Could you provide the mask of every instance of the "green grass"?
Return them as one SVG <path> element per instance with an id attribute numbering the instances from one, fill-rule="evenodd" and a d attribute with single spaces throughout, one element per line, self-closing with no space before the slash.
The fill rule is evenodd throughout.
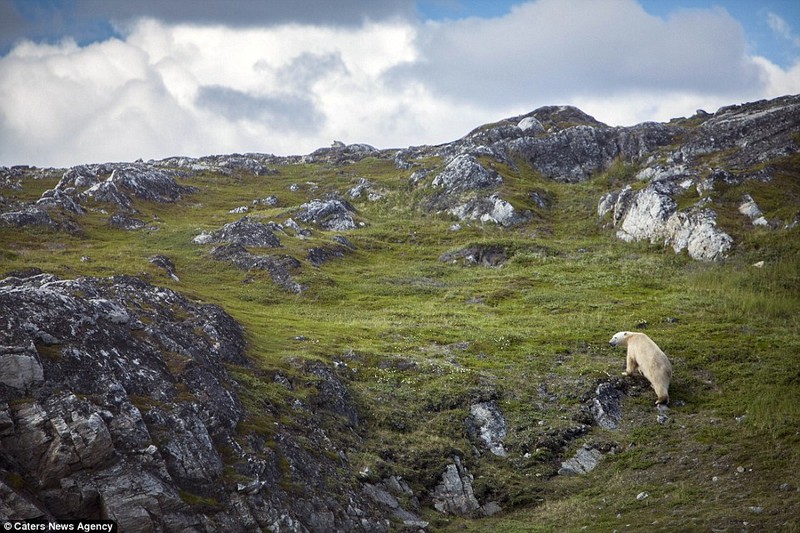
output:
<path id="1" fill-rule="evenodd" d="M 470 222 L 454 233 L 451 217 L 426 213 L 419 208 L 426 191 L 408 188 L 409 171 L 396 171 L 390 160 L 370 159 L 339 169 L 318 165 L 281 166 L 276 176 L 203 175 L 185 181 L 201 190 L 175 205 L 137 203 L 138 215 L 154 229 L 129 232 L 109 228 L 99 205 L 79 220 L 83 235 L 0 228 L 1 272 L 37 267 L 61 276 L 133 274 L 205 302 L 219 304 L 245 327 L 252 369 L 230 368 L 250 415 L 238 429 L 274 438 L 274 422 L 302 427 L 289 405 L 314 392 L 314 380 L 303 372 L 304 361 L 346 362 L 342 376 L 359 405 L 361 424 L 359 446 L 350 453 L 353 476 L 367 466 L 375 479 L 400 474 L 424 500 L 453 455 L 459 455 L 475 477 L 475 489 L 482 501 L 498 500 L 506 511 L 490 519 L 457 519 L 426 511 L 433 531 L 563 531 L 628 529 L 699 530 L 738 528 L 747 520 L 755 529 L 797 531 L 800 443 L 800 363 L 800 237 L 797 230 L 737 231 L 737 254 L 723 264 L 700 264 L 653 245 L 620 243 L 595 218 L 599 195 L 631 178 L 636 168 L 619 161 L 608 173 L 579 185 L 547 182 L 529 169 L 497 168 L 504 176 L 503 194 L 519 209 L 528 208 L 527 194 L 537 191 L 552 200 L 552 208 L 538 209 L 530 223 L 510 230 Z M 336 190 L 343 194 L 363 176 L 387 192 L 384 200 L 353 200 L 366 227 L 345 233 L 357 250 L 318 269 L 304 260 L 307 247 L 328 242 L 332 234 L 316 230 L 309 241 L 281 235 L 282 249 L 260 251 L 293 255 L 304 262 L 297 280 L 309 286 L 303 295 L 288 294 L 262 273 L 244 272 L 208 256 L 209 247 L 191 244 L 193 236 L 240 218 L 227 211 L 275 193 L 280 206 L 249 213 L 282 223 L 297 205 Z M 614 450 L 591 475 L 575 478 L 553 477 L 561 459 L 540 445 L 550 434 L 577 425 L 581 406 L 598 382 L 624 370 L 624 354 L 606 344 L 613 333 L 647 321 L 647 332 L 670 356 L 675 367 L 669 424 L 656 424 L 650 388 L 639 383 L 625 399 L 625 421 L 620 431 L 593 430 L 568 445 L 570 451 L 585 442 Z M 463 426 L 471 403 L 496 398 L 508 421 L 507 460 L 476 454 Z M 473 245 L 495 245 L 505 249 L 510 261 L 498 269 L 440 263 L 440 254 Z M 751 191 L 770 216 L 791 217 L 793 207 L 782 207 L 767 185 Z M 173 281 L 147 260 L 158 253 L 174 261 L 181 282 Z M 32 198 L 54 183 L 28 182 L 19 197 Z M 291 391 L 273 382 L 276 373 L 290 377 L 296 385 Z M 733 203 L 742 191 L 720 191 L 720 198 Z M 742 224 L 732 212 L 720 218 L 726 225 Z M 212 508 L 215 504 L 187 494 L 183 497 Z M 778 180 L 793 177 L 791 168 L 781 170 Z M 747 510 L 755 505 L 766 509 L 759 515 Z M 292 183 L 303 185 L 298 193 L 288 190 Z M 555 398 L 542 397 L 541 385 Z"/>

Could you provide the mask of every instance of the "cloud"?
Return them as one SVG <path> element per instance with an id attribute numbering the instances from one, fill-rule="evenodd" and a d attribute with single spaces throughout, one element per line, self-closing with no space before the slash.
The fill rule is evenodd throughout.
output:
<path id="1" fill-rule="evenodd" d="M 288 25 L 266 28 L 237 29 L 224 26 L 169 25 L 153 20 L 141 20 L 124 37 L 82 47 L 70 40 L 54 44 L 19 43 L 7 56 L 0 58 L 0 164 L 27 164 L 63 166 L 84 162 L 254 151 L 288 154 L 307 153 L 338 138 L 353 142 L 383 142 L 410 123 L 403 110 L 428 107 L 419 91 L 407 88 L 399 91 L 385 84 L 382 75 L 397 64 L 414 59 L 413 30 L 408 24 L 366 22 L 355 28 Z M 420 130 L 406 127 L 406 143 Z"/>
<path id="2" fill-rule="evenodd" d="M 414 0 L 338 0 L 334 2 L 327 0 L 241 0 L 234 3 L 220 0 L 138 0 L 132 1 L 78 0 L 60 1 L 0 0 L 0 52 L 7 50 L 14 42 L 23 37 L 54 43 L 68 37 L 83 45 L 126 33 L 129 27 L 142 19 L 156 19 L 170 25 L 192 24 L 201 25 L 221 25 L 240 28 L 269 27 L 288 23 L 333 26 L 357 26 L 366 21 L 380 21 L 412 18 L 416 12 Z"/>
<path id="3" fill-rule="evenodd" d="M 776 36 L 789 42 L 796 47 L 800 47 L 800 36 L 795 35 L 792 28 L 786 20 L 772 12 L 767 12 L 766 16 L 767 24 Z"/>
<path id="4" fill-rule="evenodd" d="M 745 40 L 741 26 L 724 11 L 712 10 L 681 11 L 666 20 L 649 15 L 633 0 L 541 0 L 515 6 L 507 16 L 490 19 L 469 18 L 453 22 L 427 24 L 420 33 L 418 47 L 426 52 L 419 62 L 398 69 L 397 78 L 411 77 L 428 81 L 435 91 L 467 100 L 510 104 L 527 100 L 558 102 L 566 96 L 609 96 L 621 91 L 695 91 L 733 94 L 756 90 L 761 80 L 757 66 L 746 60 Z"/>
<path id="5" fill-rule="evenodd" d="M 410 17 L 414 12 L 414 2 L 410 0 L 338 0 L 334 2 L 327 0 L 271 0 L 267 2 L 256 0 L 246 0 L 237 2 L 234 8 L 226 1 L 169 0 L 138 0 L 134 2 L 110 2 L 106 0 L 74 0 L 75 12 L 79 15 L 99 15 L 115 20 L 133 20 L 143 18 L 154 18 L 169 24 L 219 24 L 231 27 L 262 27 L 289 23 L 334 26 L 344 25 L 357 26 L 366 20 L 379 21 L 401 17 Z"/>
<path id="6" fill-rule="evenodd" d="M 268 123 L 273 128 L 284 130 L 288 132 L 313 132 L 325 118 L 308 97 L 287 95 L 275 96 L 255 96 L 233 89 L 216 85 L 200 87 L 196 101 L 197 105 L 219 115 L 230 121 L 246 121 Z"/>
<path id="7" fill-rule="evenodd" d="M 456 139 L 480 124 L 529 111 L 542 105 L 573 104 L 609 124 L 627 124 L 690 115 L 699 107 L 711 112 L 724 105 L 800 91 L 800 64 L 785 70 L 763 58 L 749 55 L 741 26 L 723 10 L 684 10 L 665 18 L 650 16 L 633 0 L 539 0 L 516 5 L 508 15 L 432 22 L 393 17 L 362 19 L 357 24 L 245 23 L 234 16 L 226 22 L 199 23 L 213 13 L 195 14 L 192 22 L 169 22 L 153 18 L 131 20 L 120 35 L 89 44 L 70 39 L 52 43 L 21 41 L 0 59 L 0 165 L 68 166 L 80 163 L 254 151 L 282 154 L 305 154 L 336 139 L 388 148 L 441 143 Z M 123 17 L 126 3 L 77 0 L 80 8 L 109 3 Z M 162 2 L 143 3 L 156 11 Z M 319 9 L 334 9 L 327 3 L 318 3 Z M 408 3 L 395 2 L 400 13 Z M 215 1 L 196 4 L 202 10 Z M 350 13 L 361 12 L 352 1 Z"/>

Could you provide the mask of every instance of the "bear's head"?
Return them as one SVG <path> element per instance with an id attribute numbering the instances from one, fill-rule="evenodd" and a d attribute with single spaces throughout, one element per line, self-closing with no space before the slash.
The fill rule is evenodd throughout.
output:
<path id="1" fill-rule="evenodd" d="M 630 332 L 626 331 L 620 331 L 613 335 L 609 342 L 610 346 L 620 346 L 618 345 L 626 346 L 627 342 Z"/>

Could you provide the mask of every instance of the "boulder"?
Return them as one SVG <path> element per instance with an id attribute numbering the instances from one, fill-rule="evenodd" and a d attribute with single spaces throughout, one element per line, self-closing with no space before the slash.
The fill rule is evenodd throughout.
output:
<path id="1" fill-rule="evenodd" d="M 653 187 L 648 187 L 636 194 L 627 209 L 621 223 L 620 228 L 617 232 L 617 237 L 624 241 L 629 242 L 643 240 L 647 240 L 653 243 L 661 241 L 665 236 L 667 220 L 675 213 L 677 205 L 670 195 L 664 193 Z M 615 207 L 615 219 L 618 214 Z"/>
<path id="2" fill-rule="evenodd" d="M 145 222 L 139 219 L 120 213 L 115 213 L 109 217 L 108 224 L 115 228 L 130 231 L 142 229 L 146 226 Z"/>
<path id="3" fill-rule="evenodd" d="M 292 272 L 301 268 L 301 263 L 296 259 L 287 255 L 274 256 L 270 255 L 254 255 L 238 243 L 220 245 L 211 250 L 211 255 L 216 259 L 230 262 L 243 270 L 262 270 L 267 271 L 274 282 L 288 291 L 299 294 L 305 290 L 304 286 L 293 280 Z"/>
<path id="4" fill-rule="evenodd" d="M 741 214 L 747 217 L 751 221 L 754 226 L 768 227 L 769 223 L 764 216 L 763 212 L 758 205 L 750 195 L 746 194 L 742 199 L 742 203 L 739 205 L 738 210 Z"/>
<path id="5" fill-rule="evenodd" d="M 729 235 L 717 227 L 715 211 L 707 207 L 708 199 L 702 200 L 685 211 L 678 211 L 674 197 L 690 187 L 693 181 L 684 179 L 673 174 L 672 177 L 651 182 L 643 189 L 635 193 L 629 185 L 620 191 L 607 193 L 601 197 L 598 204 L 597 213 L 601 218 L 612 212 L 612 225 L 619 228 L 616 233 L 617 238 L 627 242 L 646 240 L 654 244 L 661 244 L 672 247 L 677 254 L 686 250 L 691 258 L 704 261 L 711 261 L 725 258 L 733 246 L 733 240 Z"/>
<path id="6" fill-rule="evenodd" d="M 506 435 L 506 423 L 502 413 L 495 401 L 476 403 L 470 406 L 470 417 L 468 420 L 467 429 L 471 437 L 476 438 L 493 454 L 500 457 L 505 457 L 508 455 L 503 444 L 503 440 Z"/>
<path id="7" fill-rule="evenodd" d="M 273 248 L 280 247 L 281 243 L 274 232 L 280 229 L 278 225 L 272 222 L 268 223 L 263 223 L 252 217 L 246 216 L 236 221 L 227 224 L 210 234 L 204 233 L 192 240 L 197 244 L 222 243 L 236 244 L 243 246 Z"/>
<path id="8" fill-rule="evenodd" d="M 676 253 L 686 250 L 690 257 L 697 260 L 706 261 L 713 261 L 726 258 L 733 247 L 733 239 L 726 233 L 718 228 L 716 222 L 716 214 L 710 209 L 701 208 L 685 212 L 679 212 L 670 217 L 665 228 L 665 245 L 671 245 Z"/>
<path id="9" fill-rule="evenodd" d="M 307 203 L 302 204 L 295 217 L 299 220 L 303 222 L 317 225 L 326 230 L 337 231 L 344 231 L 356 228 L 357 226 L 354 216 L 356 212 L 352 205 L 337 196 L 334 196 L 324 200 L 315 199 Z"/>
<path id="10" fill-rule="evenodd" d="M 505 248 L 499 245 L 473 245 L 450 252 L 446 252 L 439 257 L 439 261 L 452 264 L 459 263 L 465 266 L 469 266 L 476 265 L 488 267 L 498 267 L 504 265 L 508 260 L 508 254 Z"/>
<path id="11" fill-rule="evenodd" d="M 476 498 L 472 487 L 473 477 L 462 464 L 459 456 L 454 456 L 452 463 L 448 464 L 441 477 L 441 481 L 431 493 L 435 507 L 440 513 L 467 516 L 480 509 L 480 504 Z"/>
<path id="12" fill-rule="evenodd" d="M 86 212 L 73 198 L 60 189 L 56 188 L 45 191 L 35 205 L 39 207 L 48 208 L 59 208 L 78 215 L 82 215 Z"/>
<path id="13" fill-rule="evenodd" d="M 116 204 L 121 210 L 132 210 L 132 198 L 162 203 L 168 203 L 175 202 L 185 195 L 197 191 L 192 187 L 182 186 L 177 183 L 171 173 L 143 164 L 121 164 L 112 166 L 111 176 L 104 180 L 97 180 L 98 170 L 94 172 L 92 178 L 84 178 L 84 172 L 78 173 L 66 173 L 56 189 L 65 189 L 70 185 L 77 186 L 92 184 L 77 195 L 80 200 L 92 199 L 96 201 Z M 104 167 L 103 171 L 109 170 Z"/>
<path id="14" fill-rule="evenodd" d="M 502 178 L 495 172 L 487 170 L 471 155 L 461 155 L 452 159 L 446 166 L 434 179 L 431 185 L 435 188 L 442 188 L 450 195 L 472 190 L 489 188 L 494 187 L 502 183 Z"/>
<path id="15" fill-rule="evenodd" d="M 559 475 L 581 475 L 593 471 L 603 456 L 602 452 L 589 446 L 585 445 L 577 450 L 576 454 L 571 458 L 563 462 L 558 472 Z"/>
<path id="16" fill-rule="evenodd" d="M 529 116 L 524 118 L 517 123 L 517 127 L 521 130 L 527 135 L 534 135 L 544 133 L 545 129 L 541 122 L 533 116 Z"/>
<path id="17" fill-rule="evenodd" d="M 0 383 L 17 390 L 26 391 L 33 386 L 41 383 L 44 379 L 43 369 L 33 342 L 27 345 L 15 346 L 0 346 Z"/>
<path id="18" fill-rule="evenodd" d="M 177 275 L 175 266 L 173 262 L 167 257 L 163 255 L 157 255 L 150 258 L 149 261 L 152 264 L 163 269 L 168 276 L 174 281 L 179 282 L 180 280 Z"/>
<path id="19" fill-rule="evenodd" d="M 21 210 L 8 212 L 0 214 L 0 220 L 4 225 L 12 227 L 20 228 L 28 226 L 40 226 L 55 230 L 59 228 L 59 224 L 51 218 L 47 211 L 39 207 L 30 206 Z"/>
<path id="20" fill-rule="evenodd" d="M 451 214 L 461 220 L 478 220 L 484 223 L 494 223 L 504 227 L 509 227 L 524 222 L 530 218 L 530 212 L 523 215 L 518 213 L 514 207 L 496 193 L 486 197 L 479 197 L 473 198 L 460 205 L 456 205 L 447 210 Z"/>
<path id="21" fill-rule="evenodd" d="M 603 382 L 597 386 L 594 397 L 592 397 L 588 404 L 588 409 L 596 424 L 602 428 L 607 429 L 617 429 L 622 419 L 622 405 L 623 393 L 618 382 Z"/>

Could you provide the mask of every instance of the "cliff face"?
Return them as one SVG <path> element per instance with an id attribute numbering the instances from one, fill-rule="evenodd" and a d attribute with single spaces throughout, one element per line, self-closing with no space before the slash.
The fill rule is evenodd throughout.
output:
<path id="1" fill-rule="evenodd" d="M 691 269 L 722 267 L 759 248 L 759 239 L 785 240 L 787 251 L 766 254 L 790 273 L 776 283 L 753 282 L 753 287 L 779 291 L 792 286 L 792 248 L 800 218 L 798 171 L 800 95 L 734 106 L 665 123 L 610 128 L 571 106 L 551 106 L 480 127 L 453 143 L 388 150 L 339 143 L 298 158 L 251 154 L 79 166 L 69 169 L 0 168 L 0 460 L 0 519 L 112 518 L 126 531 L 379 531 L 434 528 L 447 516 L 486 517 L 535 502 L 554 476 L 586 474 L 613 453 L 636 465 L 648 462 L 625 458 L 654 424 L 669 428 L 669 413 L 642 414 L 648 387 L 611 377 L 605 334 L 657 322 L 657 333 L 718 338 L 658 275 L 681 279 L 680 261 L 651 250 L 640 265 L 629 244 L 640 240 L 690 256 Z M 707 419 L 702 394 L 718 387 L 710 369 L 729 352 L 678 340 L 677 403 L 696 410 L 680 430 Z M 757 331 L 746 323 L 736 333 Z M 775 320 L 792 315 L 779 308 Z M 759 366 L 771 359 L 759 351 Z M 698 289 L 696 302 L 710 297 Z"/>
<path id="2" fill-rule="evenodd" d="M 0 418 L 0 439 L 3 451 L 2 516 L 17 519 L 45 517 L 49 519 L 108 518 L 116 521 L 122 531 L 195 530 L 251 531 L 255 528 L 285 530 L 384 530 L 387 524 L 362 493 L 345 485 L 328 486 L 341 463 L 329 456 L 342 452 L 324 432 L 325 423 L 317 419 L 315 428 L 302 432 L 303 445 L 291 429 L 271 428 L 270 435 L 242 432 L 239 426 L 248 420 L 238 393 L 240 386 L 229 375 L 226 366 L 247 367 L 243 329 L 218 306 L 195 304 L 170 289 L 159 288 L 132 277 L 58 279 L 46 273 L 23 278 L 11 276 L 0 283 Z M 358 426 L 355 408 L 345 388 L 328 368 L 308 368 L 320 381 L 314 401 L 325 406 L 310 418 L 342 417 L 351 429 Z M 292 493 L 281 490 L 279 482 L 289 468 L 299 483 Z"/>

